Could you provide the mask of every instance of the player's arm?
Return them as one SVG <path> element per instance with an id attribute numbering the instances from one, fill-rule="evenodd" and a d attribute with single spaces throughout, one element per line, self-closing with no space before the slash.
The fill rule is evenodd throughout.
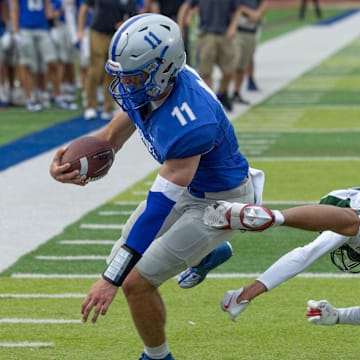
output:
<path id="1" fill-rule="evenodd" d="M 63 3 L 64 12 L 65 18 L 65 22 L 70 34 L 71 40 L 74 45 L 78 42 L 77 25 L 77 13 L 76 4 L 74 0 L 64 0 Z"/>
<path id="2" fill-rule="evenodd" d="M 17 0 L 10 0 L 10 19 L 13 33 L 16 34 L 20 33 L 19 32 L 19 1 Z"/>
<path id="3" fill-rule="evenodd" d="M 232 296 L 233 291 L 227 292 L 223 299 L 222 304 L 229 304 L 225 311 L 229 312 L 233 321 L 245 310 L 247 305 L 256 297 L 265 292 L 269 291 L 297 275 L 306 269 L 318 259 L 325 254 L 343 245 L 350 238 L 328 231 L 321 233 L 315 240 L 302 247 L 298 247 L 290 251 L 281 257 L 275 262 L 262 274 L 253 282 L 237 291 L 236 301 L 228 302 L 229 292 Z M 245 306 L 240 304 L 248 304 Z"/>
<path id="4" fill-rule="evenodd" d="M 130 119 L 126 112 L 120 110 L 116 112 L 116 113 L 108 125 L 95 133 L 93 135 L 97 137 L 102 138 L 106 140 L 111 143 L 116 152 L 120 150 L 126 141 L 129 139 L 136 129 L 135 125 L 133 123 Z"/>
<path id="5" fill-rule="evenodd" d="M 127 275 L 139 260 L 143 254 L 153 241 L 173 207 L 193 178 L 200 160 L 200 155 L 182 159 L 171 159 L 164 162 L 148 194 L 146 207 L 144 211 L 133 226 L 125 243 L 108 265 L 103 274 L 103 278 L 107 281 L 117 286 L 121 285 Z"/>
<path id="6" fill-rule="evenodd" d="M 253 23 L 257 23 L 260 22 L 267 8 L 267 4 L 265 0 L 263 0 L 259 7 L 257 9 L 253 9 L 249 7 L 245 6 L 240 6 L 240 10 L 242 14 L 248 18 L 249 22 Z"/>
<path id="7" fill-rule="evenodd" d="M 49 20 L 49 19 L 53 20 L 57 19 L 60 15 L 60 10 L 55 10 L 50 1 L 51 0 L 45 0 L 44 2 L 46 18 Z"/>
<path id="8" fill-rule="evenodd" d="M 126 113 L 121 110 L 119 110 L 108 125 L 103 128 L 93 135 L 104 139 L 111 143 L 116 152 L 119 150 L 135 131 L 135 127 Z M 66 171 L 70 168 L 70 163 L 61 164 L 61 160 L 66 148 L 64 147 L 57 150 L 53 159 L 50 165 L 50 175 L 56 180 L 63 183 L 70 183 L 76 185 L 84 186 L 86 183 L 86 176 L 76 178 L 80 170 L 75 170 L 69 173 Z"/>
<path id="9" fill-rule="evenodd" d="M 177 22 L 182 36 L 184 36 L 186 26 L 186 22 L 191 11 L 191 7 L 189 3 L 186 1 L 184 1 L 182 5 L 180 7 L 178 11 L 177 18 Z"/>
<path id="10" fill-rule="evenodd" d="M 238 23 L 239 23 L 239 19 L 242 13 L 241 6 L 233 13 L 230 23 L 227 30 L 226 34 L 228 38 L 232 38 L 236 35 L 237 31 Z"/>
<path id="11" fill-rule="evenodd" d="M 78 41 L 80 41 L 81 42 L 84 36 L 84 31 L 86 23 L 86 19 L 88 12 L 90 8 L 89 5 L 84 2 L 82 2 L 79 9 L 77 21 L 77 27 Z"/>
<path id="12" fill-rule="evenodd" d="M 105 315 L 118 290 L 127 275 L 139 260 L 147 248 L 155 238 L 163 223 L 182 192 L 191 181 L 198 166 L 200 155 L 182 159 L 173 159 L 165 161 L 151 189 L 147 198 L 147 205 L 144 212 L 135 223 L 125 243 L 108 265 L 103 274 L 103 278 L 95 283 L 82 304 L 81 311 L 83 315 L 83 321 L 87 321 L 90 312 L 94 307 L 94 313 L 92 317 L 92 322 L 96 322 L 99 314 Z"/>

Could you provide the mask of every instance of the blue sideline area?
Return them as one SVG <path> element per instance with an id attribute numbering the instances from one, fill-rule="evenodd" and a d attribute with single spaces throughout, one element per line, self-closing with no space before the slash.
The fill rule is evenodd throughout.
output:
<path id="1" fill-rule="evenodd" d="M 37 132 L 27 135 L 7 144 L 0 146 L 0 172 L 23 161 L 30 159 L 52 149 L 59 147 L 63 144 L 68 142 L 78 137 L 103 127 L 106 123 L 102 120 L 85 121 L 82 115 L 75 118 L 62 122 L 56 124 Z"/>
<path id="2" fill-rule="evenodd" d="M 338 15 L 328 19 L 326 19 L 317 23 L 315 24 L 317 25 L 324 26 L 330 25 L 336 22 L 344 19 L 360 11 L 360 9 L 350 9 Z"/>
<path id="3" fill-rule="evenodd" d="M 55 148 L 76 138 L 98 129 L 105 125 L 103 120 L 84 121 L 83 115 L 60 123 L 18 139 L 10 143 L 0 146 L 0 172 L 10 167 Z M 326 26 L 331 25 L 352 15 L 359 11 L 359 9 L 350 9 L 334 17 L 319 22 L 314 25 L 319 26 Z"/>

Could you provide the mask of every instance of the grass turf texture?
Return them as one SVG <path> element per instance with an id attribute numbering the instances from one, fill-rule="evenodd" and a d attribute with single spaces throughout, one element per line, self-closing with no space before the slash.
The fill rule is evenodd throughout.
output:
<path id="1" fill-rule="evenodd" d="M 358 184 L 359 153 L 357 142 L 359 107 L 354 96 L 354 87 L 358 76 L 353 59 L 360 54 L 358 40 L 234 122 L 244 153 L 249 156 L 252 167 L 264 169 L 266 176 L 264 199 L 266 205 L 276 203 L 275 207 L 290 206 L 298 202 L 313 202 L 330 190 Z M 168 310 L 168 336 L 171 349 L 177 359 L 185 360 L 202 359 L 236 360 L 309 359 L 319 360 L 338 359 L 358 359 L 353 347 L 343 345 L 357 341 L 359 329 L 344 327 L 316 327 L 308 324 L 304 316 L 307 299 L 327 298 L 339 307 L 357 305 L 357 293 L 354 289 L 359 279 L 312 279 L 296 278 L 255 300 L 235 325 L 220 311 L 219 302 L 226 290 L 247 284 L 252 278 L 209 279 L 196 289 L 180 290 L 173 279 L 160 288 Z M 24 257 L 1 275 L 1 294 L 11 293 L 34 294 L 86 294 L 95 279 L 27 279 L 9 278 L 13 273 L 62 274 L 100 274 L 104 267 L 104 260 L 43 261 L 39 256 L 74 256 L 93 255 L 106 257 L 112 245 L 61 245 L 62 240 L 89 239 L 116 240 L 121 230 L 91 230 L 82 228 L 82 224 L 94 223 L 105 224 L 119 224 L 127 218 L 119 215 L 99 216 L 100 211 L 131 210 L 134 206 L 123 202 L 138 202 L 143 199 L 155 174 L 151 174 L 110 202 L 90 212 L 49 241 Z M 0 343 L 39 342 L 54 343 L 49 347 L 13 348 L 0 346 L 0 359 L 70 359 L 77 360 L 98 358 L 136 360 L 143 349 L 132 324 L 124 298 L 119 293 L 106 317 L 99 319 L 99 324 L 0 324 Z M 231 260 L 219 268 L 220 273 L 236 272 L 247 273 L 261 272 L 281 255 L 290 249 L 309 242 L 316 234 L 283 228 L 277 228 L 261 233 L 240 233 L 233 239 L 234 255 Z M 53 319 L 80 320 L 81 298 L 45 298 L 30 299 L 1 297 L 0 318 Z M 327 255 L 308 270 L 314 272 L 338 272 L 329 262 Z M 38 123 L 43 115 L 47 122 L 57 121 L 46 113 L 28 114 Z M 7 141 L 20 135 L 11 126 L 0 141 Z M 251 153 L 251 149 L 260 148 L 259 141 L 269 143 L 258 153 Z M 34 131 L 23 123 L 24 133 Z M 0 116 L 1 127 L 7 117 Z"/>
<path id="2" fill-rule="evenodd" d="M 178 359 L 185 360 L 201 359 L 244 360 L 257 359 L 261 360 L 278 359 L 300 360 L 357 359 L 356 351 L 351 346 L 344 346 L 342 338 L 347 342 L 355 342 L 359 335 L 360 328 L 336 327 L 317 327 L 308 324 L 305 317 L 306 303 L 309 297 L 317 296 L 330 298 L 331 302 L 349 306 L 357 302 L 357 297 L 353 289 L 357 283 L 357 279 L 294 279 L 269 293 L 255 299 L 236 324 L 230 321 L 227 314 L 221 312 L 219 308 L 219 300 L 227 289 L 249 282 L 252 279 L 209 279 L 195 290 L 180 290 L 173 279 L 163 286 L 161 292 L 168 306 L 168 336 L 174 356 Z M 0 348 L 1 358 L 9 360 L 24 358 L 29 360 L 88 359 L 98 358 L 111 360 L 126 359 L 136 360 L 140 354 L 141 345 L 136 336 L 125 301 L 122 296 L 118 296 L 112 305 L 107 316 L 101 317 L 95 325 L 90 323 L 62 324 L 1 324 L 0 332 L 1 342 L 38 341 L 55 344 L 50 347 L 28 348 Z M 0 318 L 18 317 L 17 318 L 57 319 L 80 320 L 80 299 L 23 299 L 1 298 Z M 58 294 L 59 287 L 65 293 L 85 293 L 91 284 L 91 280 L 57 280 L 55 285 L 53 280 L 2 279 L 2 293 L 18 293 L 20 288 L 23 294 Z"/>

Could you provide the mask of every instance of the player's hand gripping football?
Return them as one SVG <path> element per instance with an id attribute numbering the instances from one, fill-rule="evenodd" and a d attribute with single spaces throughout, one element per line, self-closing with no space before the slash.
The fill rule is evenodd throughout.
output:
<path id="1" fill-rule="evenodd" d="M 61 148 L 57 150 L 57 151 L 50 165 L 49 171 L 51 176 L 56 180 L 63 183 L 69 183 L 82 186 L 86 185 L 86 177 L 85 175 L 79 178 L 78 179 L 79 170 L 77 169 L 71 172 L 67 172 L 70 167 L 70 163 L 61 164 L 61 160 L 63 155 L 66 150 L 65 148 Z"/>
<path id="2" fill-rule="evenodd" d="M 308 317 L 308 321 L 313 324 L 318 325 L 334 325 L 338 322 L 339 314 L 338 310 L 334 307 L 326 300 L 314 301 L 316 300 L 309 300 L 307 310 L 306 316 Z"/>

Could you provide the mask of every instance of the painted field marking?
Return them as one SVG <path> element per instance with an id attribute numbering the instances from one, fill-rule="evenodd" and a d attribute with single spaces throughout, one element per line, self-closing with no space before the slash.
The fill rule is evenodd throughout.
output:
<path id="1" fill-rule="evenodd" d="M 62 278 L 69 279 L 97 279 L 102 276 L 99 272 L 99 274 L 44 274 L 18 273 L 14 273 L 9 277 L 13 278 L 28 279 L 64 279 Z"/>
<path id="2" fill-rule="evenodd" d="M 15 273 L 11 275 L 11 278 L 30 278 L 34 279 L 51 278 L 67 278 L 71 279 L 94 278 L 99 278 L 102 274 L 46 274 L 24 273 Z M 296 277 L 305 278 L 359 278 L 359 274 L 335 273 L 303 273 L 296 275 Z M 227 273 L 221 274 L 217 273 L 207 274 L 207 278 L 221 279 L 242 278 L 252 278 L 257 277 L 261 275 L 261 273 Z M 172 278 L 176 279 L 177 277 Z"/>
<path id="3" fill-rule="evenodd" d="M 14 294 L 8 293 L 4 293 L 6 294 L 0 294 L 0 298 L 20 298 L 31 299 L 35 298 L 37 299 L 44 298 L 59 299 L 78 298 L 82 298 L 86 296 L 86 294 L 74 293 L 51 294 L 36 294 L 34 293 L 30 294 L 26 294 L 12 293 Z"/>
<path id="4" fill-rule="evenodd" d="M 138 190 L 140 191 L 133 191 L 132 194 L 137 196 L 141 195 L 139 196 L 146 196 L 148 193 L 148 191 L 142 191 Z"/>
<path id="5" fill-rule="evenodd" d="M 82 224 L 81 223 L 80 228 L 85 229 L 96 230 L 101 229 L 108 230 L 117 229 L 121 230 L 126 225 L 124 224 Z"/>
<path id="6" fill-rule="evenodd" d="M 139 202 L 131 201 L 116 201 L 114 204 L 114 205 L 123 206 L 129 205 L 130 206 L 136 206 L 140 203 Z"/>
<path id="7" fill-rule="evenodd" d="M 48 256 L 40 255 L 34 257 L 38 260 L 43 260 L 62 261 L 69 261 L 88 260 L 106 260 L 107 256 L 93 255 L 87 255 L 69 256 Z"/>
<path id="8" fill-rule="evenodd" d="M 115 240 L 62 240 L 58 242 L 63 245 L 112 245 L 117 241 Z"/>
<path id="9" fill-rule="evenodd" d="M 98 215 L 99 214 L 101 216 L 105 216 L 122 215 L 131 215 L 133 211 L 129 210 L 131 211 L 99 211 Z"/>
<path id="10" fill-rule="evenodd" d="M 0 323 L 15 324 L 25 323 L 36 324 L 67 324 L 78 323 L 82 323 L 82 320 L 68 319 L 42 319 L 22 318 L 0 318 Z"/>
<path id="11" fill-rule="evenodd" d="M 53 347 L 55 343 L 51 342 L 21 342 L 17 343 L 11 342 L 0 342 L 0 347 L 10 347 L 14 348 L 21 347 Z"/>

